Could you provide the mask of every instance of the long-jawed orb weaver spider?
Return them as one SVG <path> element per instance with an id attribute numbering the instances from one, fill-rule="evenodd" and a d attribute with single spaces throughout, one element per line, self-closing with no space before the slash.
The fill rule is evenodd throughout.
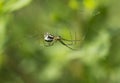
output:
<path id="1" fill-rule="evenodd" d="M 76 50 L 72 48 L 69 46 L 69 45 L 64 42 L 65 41 L 72 41 L 70 42 L 75 41 L 81 41 L 79 40 L 69 40 L 65 39 L 60 36 L 55 36 L 47 32 L 48 33 L 44 34 L 44 38 L 45 42 L 48 42 L 48 44 L 44 46 L 51 46 L 56 42 L 58 41 L 63 45 L 73 50 Z"/>

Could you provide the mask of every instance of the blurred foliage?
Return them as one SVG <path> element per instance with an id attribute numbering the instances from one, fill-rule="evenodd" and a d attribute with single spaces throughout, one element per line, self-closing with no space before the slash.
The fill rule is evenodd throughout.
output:
<path id="1" fill-rule="evenodd" d="M 0 0 L 0 83 L 120 83 L 120 45 L 119 43 L 120 39 L 119 34 L 120 36 L 120 11 L 119 9 L 120 5 L 119 0 L 78 0 L 19 0 Z M 71 39 L 82 40 L 74 43 L 75 44 L 70 46 L 73 48 L 77 48 L 77 50 L 72 50 L 64 46 L 57 41 L 53 46 L 47 47 L 44 46 L 44 41 L 43 37 L 45 32 L 49 32 L 55 35 L 59 35 L 67 39 Z"/>

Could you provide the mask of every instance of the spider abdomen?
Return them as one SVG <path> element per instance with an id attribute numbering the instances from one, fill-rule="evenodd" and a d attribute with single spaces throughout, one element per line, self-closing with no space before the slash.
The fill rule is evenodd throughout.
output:
<path id="1" fill-rule="evenodd" d="M 47 42 L 52 42 L 54 40 L 54 36 L 50 34 L 47 33 L 47 35 L 44 35 L 44 40 Z"/>

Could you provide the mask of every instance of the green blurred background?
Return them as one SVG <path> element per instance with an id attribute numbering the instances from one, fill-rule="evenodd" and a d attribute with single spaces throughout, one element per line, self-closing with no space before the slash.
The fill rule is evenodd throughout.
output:
<path id="1" fill-rule="evenodd" d="M 0 0 L 0 83 L 120 83 L 120 25 L 120 0 Z M 43 41 L 43 37 L 45 32 L 49 32 L 56 35 L 60 35 L 66 39 L 70 39 L 72 35 L 73 39 L 81 40 L 80 42 L 76 42 L 76 44 L 70 46 L 79 50 L 72 50 L 62 45 L 58 42 L 53 45 L 49 47 L 45 47 Z"/>

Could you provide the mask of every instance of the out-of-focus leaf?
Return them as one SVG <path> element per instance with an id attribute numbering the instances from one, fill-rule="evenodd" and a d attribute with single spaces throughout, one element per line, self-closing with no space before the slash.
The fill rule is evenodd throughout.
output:
<path id="1" fill-rule="evenodd" d="M 6 40 L 6 28 L 5 28 L 9 17 L 7 16 L 5 16 L 1 17 L 0 15 L 0 66 L 3 64 L 5 59 L 4 55 L 3 51 L 4 52 Z"/>
<path id="2" fill-rule="evenodd" d="M 71 9 L 75 10 L 79 9 L 79 4 L 77 0 L 70 0 L 68 4 Z"/>
<path id="3" fill-rule="evenodd" d="M 23 7 L 29 4 L 32 0 L 9 0 L 5 2 L 4 1 L 3 10 L 4 8 L 3 12 L 12 12 L 22 8 Z"/>

